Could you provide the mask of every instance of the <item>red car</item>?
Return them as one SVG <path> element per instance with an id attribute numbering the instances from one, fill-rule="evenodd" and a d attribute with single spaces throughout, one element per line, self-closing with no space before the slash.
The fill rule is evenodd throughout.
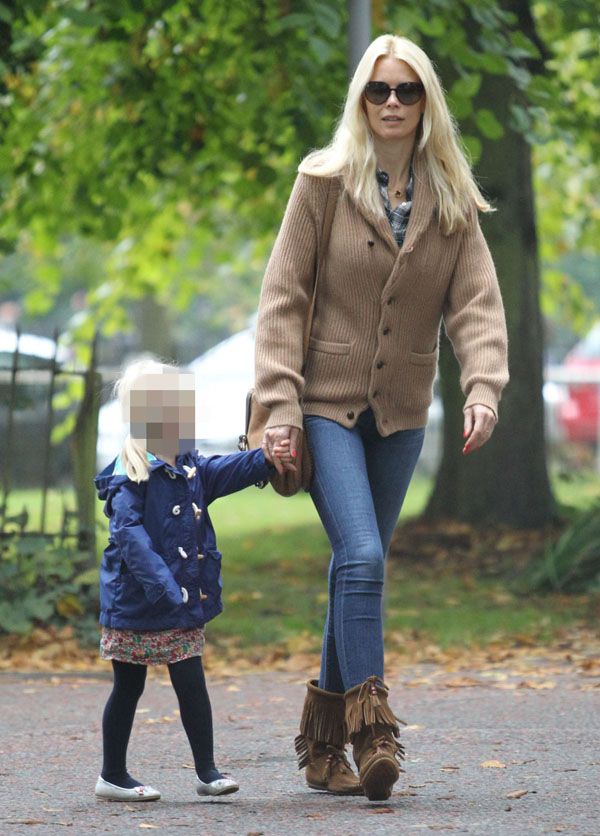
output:
<path id="1" fill-rule="evenodd" d="M 558 407 L 558 419 L 567 440 L 581 442 L 595 443 L 598 438 L 600 375 L 600 321 L 591 330 L 567 355 L 564 361 L 565 370 L 572 370 L 573 374 L 590 372 L 598 375 L 598 382 L 567 383 L 567 397 Z"/>

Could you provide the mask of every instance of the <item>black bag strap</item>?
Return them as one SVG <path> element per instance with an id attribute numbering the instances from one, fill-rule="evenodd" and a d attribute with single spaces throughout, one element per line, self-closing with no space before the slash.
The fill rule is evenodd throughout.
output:
<path id="1" fill-rule="evenodd" d="M 318 246 L 318 258 L 315 279 L 312 296 L 305 327 L 303 342 L 303 365 L 306 363 L 317 295 L 318 283 L 324 269 L 325 258 L 327 251 L 340 188 L 340 179 L 337 175 L 329 180 L 322 229 Z"/>

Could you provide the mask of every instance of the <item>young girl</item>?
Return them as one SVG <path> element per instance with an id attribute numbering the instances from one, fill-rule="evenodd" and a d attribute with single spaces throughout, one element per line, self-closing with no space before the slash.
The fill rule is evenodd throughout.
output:
<path id="1" fill-rule="evenodd" d="M 223 456 L 201 457 L 195 449 L 194 376 L 150 358 L 130 364 L 115 388 L 131 427 L 120 456 L 94 479 L 100 499 L 105 501 L 104 512 L 109 518 L 109 543 L 104 553 L 100 570 L 101 658 L 113 661 L 114 686 L 103 713 L 103 767 L 95 788 L 96 796 L 108 800 L 145 801 L 160 799 L 160 793 L 127 773 L 126 753 L 137 704 L 143 691 L 148 665 L 166 664 L 178 699 L 181 719 L 194 756 L 198 795 L 221 795 L 239 790 L 237 782 L 221 773 L 214 764 L 211 708 L 201 660 L 204 644 L 204 624 L 221 612 L 221 558 L 207 508 L 213 500 L 269 478 L 273 466 L 260 449 Z M 289 449 L 281 445 L 273 454 L 289 462 Z"/>

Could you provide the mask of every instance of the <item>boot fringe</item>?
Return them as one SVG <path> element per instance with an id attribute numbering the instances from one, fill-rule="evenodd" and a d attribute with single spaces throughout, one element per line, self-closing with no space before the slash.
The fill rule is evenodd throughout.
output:
<path id="1" fill-rule="evenodd" d="M 300 734 L 295 737 L 294 742 L 296 752 L 298 760 L 298 769 L 300 770 L 308 766 L 311 761 L 311 756 L 309 751 L 307 738 L 304 735 Z"/>
<path id="2" fill-rule="evenodd" d="M 366 726 L 382 725 L 391 729 L 396 738 L 400 733 L 396 717 L 390 708 L 387 699 L 387 690 L 381 685 L 375 683 L 374 678 L 370 678 L 361 686 L 356 688 L 356 693 L 347 696 L 346 703 L 346 720 L 347 732 L 349 740 Z M 375 693 L 372 693 L 372 687 L 375 684 Z"/>
<path id="3" fill-rule="evenodd" d="M 311 740 L 337 747 L 343 748 L 346 741 L 344 715 L 345 710 L 343 695 L 326 692 L 316 687 L 313 683 L 309 683 L 300 723 L 300 733 L 296 740 L 301 737 L 305 737 Z"/>

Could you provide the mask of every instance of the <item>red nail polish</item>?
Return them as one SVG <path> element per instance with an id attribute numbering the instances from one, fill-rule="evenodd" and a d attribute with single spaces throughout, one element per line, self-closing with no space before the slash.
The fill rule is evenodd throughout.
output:
<path id="1" fill-rule="evenodd" d="M 296 458 L 297 454 L 296 450 L 292 450 L 291 453 L 292 457 Z"/>
<path id="2" fill-rule="evenodd" d="M 466 438 L 468 434 L 469 433 L 465 430 L 463 433 L 463 437 Z"/>

